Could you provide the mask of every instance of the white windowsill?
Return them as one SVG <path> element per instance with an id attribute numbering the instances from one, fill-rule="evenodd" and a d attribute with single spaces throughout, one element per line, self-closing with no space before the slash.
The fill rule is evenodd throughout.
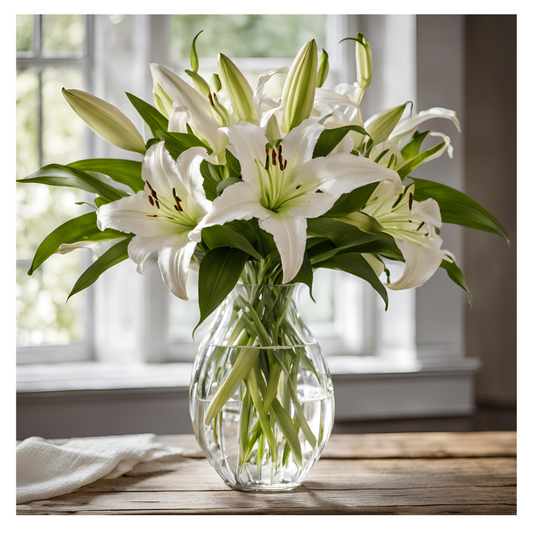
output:
<path id="1" fill-rule="evenodd" d="M 91 391 L 144 389 L 188 389 L 193 364 L 188 362 L 160 364 L 115 364 L 95 362 L 78 362 L 74 363 L 23 365 L 17 366 L 17 393 L 26 393 L 60 391 L 74 391 L 78 390 Z M 447 361 L 442 359 L 430 362 L 422 362 L 418 360 L 395 360 L 372 356 L 336 356 L 327 358 L 334 381 L 405 378 L 426 377 L 430 375 L 475 374 L 479 368 L 479 362 L 474 359 L 464 358 Z"/>

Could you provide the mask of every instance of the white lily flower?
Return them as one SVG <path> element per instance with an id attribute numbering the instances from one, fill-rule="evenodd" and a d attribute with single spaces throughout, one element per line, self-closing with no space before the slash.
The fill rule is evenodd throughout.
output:
<path id="1" fill-rule="evenodd" d="M 184 300 L 188 299 L 186 288 L 189 265 L 197 243 L 192 233 L 211 207 L 211 202 L 206 199 L 200 168 L 201 161 L 207 158 L 207 151 L 203 148 L 192 148 L 184 151 L 175 162 L 164 146 L 163 141 L 150 147 L 145 156 L 142 166 L 142 177 L 146 184 L 144 191 L 101 206 L 97 212 L 97 221 L 100 231 L 109 228 L 135 234 L 128 247 L 129 256 L 137 265 L 138 273 L 145 273 L 144 262 L 152 252 L 158 250 L 158 261 L 164 282 L 173 294 Z"/>
<path id="2" fill-rule="evenodd" d="M 316 218 L 328 211 L 340 195 L 366 184 L 383 180 L 390 180 L 392 189 L 399 190 L 402 185 L 396 172 L 382 167 L 372 161 L 345 153 L 330 154 L 326 157 L 312 158 L 315 145 L 324 127 L 313 120 L 307 118 L 301 125 L 293 129 L 276 148 L 267 147 L 268 142 L 263 129 L 245 122 L 224 128 L 237 153 L 241 166 L 243 182 L 229 186 L 213 203 L 213 208 L 194 233 L 198 235 L 203 227 L 221 224 L 236 219 L 248 220 L 257 217 L 260 227 L 272 235 L 280 254 L 283 271 L 283 283 L 287 283 L 295 277 L 301 267 L 305 250 L 307 218 Z"/>
<path id="3" fill-rule="evenodd" d="M 384 181 L 378 185 L 370 200 L 362 211 L 376 219 L 382 226 L 386 232 L 393 237 L 405 260 L 405 266 L 401 277 L 394 282 L 386 285 L 391 290 L 401 290 L 417 287 L 421 285 L 431 278 L 443 260 L 451 261 L 453 257 L 451 253 L 445 250 L 441 250 L 442 240 L 435 230 L 443 225 L 438 204 L 433 198 L 420 202 L 413 201 L 414 184 L 404 188 L 398 193 L 388 182 Z M 349 215 L 338 220 L 351 224 L 355 219 L 355 215 Z"/>

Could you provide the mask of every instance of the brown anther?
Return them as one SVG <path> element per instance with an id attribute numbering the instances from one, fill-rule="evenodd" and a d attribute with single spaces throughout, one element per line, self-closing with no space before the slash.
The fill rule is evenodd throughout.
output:
<path id="1" fill-rule="evenodd" d="M 149 214 L 145 216 L 152 217 L 157 217 L 157 215 L 155 214 Z"/>
<path id="2" fill-rule="evenodd" d="M 216 102 L 218 102 L 217 96 L 215 92 L 213 92 L 213 97 Z"/>
<path id="3" fill-rule="evenodd" d="M 429 232 L 427 233 L 426 233 L 423 235 L 427 237 L 428 235 L 429 237 Z"/>
<path id="4" fill-rule="evenodd" d="M 159 199 L 155 198 L 155 201 L 157 209 L 160 209 L 160 205 L 158 200 Z"/>
<path id="5" fill-rule="evenodd" d="M 265 170 L 268 170 L 269 168 L 270 156 L 268 147 L 266 147 L 265 146 L 266 156 Z"/>
<path id="6" fill-rule="evenodd" d="M 413 208 L 412 207 L 413 199 L 413 195 L 410 191 L 409 196 L 409 209 Z"/>
<path id="7" fill-rule="evenodd" d="M 275 148 L 272 148 L 272 162 L 273 166 L 276 166 L 276 158 L 277 154 Z"/>
<path id="8" fill-rule="evenodd" d="M 176 189 L 174 188 L 172 188 L 172 194 L 175 199 L 176 196 Z"/>
<path id="9" fill-rule="evenodd" d="M 299 184 L 300 185 L 296 186 L 296 189 L 298 189 L 303 185 Z"/>
<path id="10" fill-rule="evenodd" d="M 183 207 L 182 209 L 181 205 L 177 204 L 178 205 L 174 205 L 174 208 L 177 210 L 175 211 L 181 212 L 183 211 Z"/>
<path id="11" fill-rule="evenodd" d="M 214 105 L 213 99 L 211 93 L 209 93 L 208 96 L 209 101 L 212 107 L 216 107 Z"/>
<path id="12" fill-rule="evenodd" d="M 149 201 L 152 206 L 154 206 L 154 202 L 152 196 L 149 195 L 148 198 Z"/>
<path id="13" fill-rule="evenodd" d="M 426 222 L 422 221 L 416 230 L 417 231 L 421 230 L 420 229 L 425 223 Z"/>

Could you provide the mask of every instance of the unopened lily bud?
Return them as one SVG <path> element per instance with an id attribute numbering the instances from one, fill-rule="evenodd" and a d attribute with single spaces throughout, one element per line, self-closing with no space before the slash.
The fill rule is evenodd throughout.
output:
<path id="1" fill-rule="evenodd" d="M 392 132 L 402 116 L 407 104 L 406 102 L 405 104 L 389 109 L 383 111 L 369 118 L 364 124 L 364 128 L 372 138 L 374 142 L 374 146 L 386 140 Z"/>
<path id="2" fill-rule="evenodd" d="M 361 89 L 365 89 L 370 85 L 372 77 L 372 55 L 370 45 L 362 33 L 358 33 L 356 40 L 356 61 L 357 81 Z"/>
<path id="3" fill-rule="evenodd" d="M 223 87 L 231 101 L 235 115 L 239 120 L 258 119 L 253 105 L 253 90 L 243 74 L 229 58 L 223 54 L 219 54 L 218 59 L 218 68 Z"/>
<path id="4" fill-rule="evenodd" d="M 302 47 L 291 66 L 285 83 L 282 95 L 282 101 L 284 105 L 281 128 L 285 134 L 300 124 L 306 119 L 310 117 L 313 107 L 316 86 L 317 74 L 317 67 L 318 59 L 316 41 L 312 39 Z"/>
<path id="5" fill-rule="evenodd" d="M 150 65 L 153 81 L 153 92 L 154 104 L 157 110 L 168 119 L 172 113 L 173 109 L 173 101 L 161 87 L 157 82 L 154 73 L 154 66 Z"/>
<path id="6" fill-rule="evenodd" d="M 326 80 L 329 70 L 329 66 L 328 55 L 326 51 L 322 48 L 322 54 L 320 58 L 319 63 L 317 78 L 316 86 L 321 88 Z"/>
<path id="7" fill-rule="evenodd" d="M 67 90 L 63 88 L 62 91 L 63 95 L 71 107 L 76 113 L 92 130 L 109 143 L 126 150 L 138 152 L 143 154 L 147 151 L 142 137 L 131 121 L 115 106 L 95 96 L 80 90 Z"/>
<path id="8" fill-rule="evenodd" d="M 191 44 L 191 48 L 190 57 L 191 68 L 193 72 L 197 73 L 199 68 L 199 62 L 195 44 L 198 37 L 203 31 L 202 29 L 193 39 Z"/>
<path id="9" fill-rule="evenodd" d="M 211 84 L 210 82 L 211 89 L 212 91 L 217 92 L 221 90 L 222 88 L 222 84 L 220 78 L 218 74 L 214 73 L 211 78 Z"/>
<path id="10" fill-rule="evenodd" d="M 184 70 L 189 76 L 192 80 L 197 91 L 204 95 L 206 97 L 210 94 L 210 89 L 208 83 L 197 73 L 193 71 L 189 70 Z"/>

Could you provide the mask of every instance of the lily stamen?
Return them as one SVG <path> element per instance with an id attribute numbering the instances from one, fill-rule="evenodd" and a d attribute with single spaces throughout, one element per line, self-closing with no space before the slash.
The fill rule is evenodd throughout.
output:
<path id="1" fill-rule="evenodd" d="M 269 164 L 270 156 L 268 147 L 265 147 L 266 153 L 266 163 L 264 168 L 268 171 L 269 167 Z"/>
<path id="2" fill-rule="evenodd" d="M 273 166 L 276 166 L 276 158 L 277 154 L 275 149 L 273 146 L 272 151 L 272 162 Z"/>
<path id="3" fill-rule="evenodd" d="M 417 231 L 421 230 L 420 229 L 425 223 L 426 222 L 422 221 L 416 230 Z"/>
<path id="4" fill-rule="evenodd" d="M 409 201 L 408 203 L 410 211 L 412 208 L 413 200 L 413 196 L 412 192 L 409 192 Z"/>
<path id="5" fill-rule="evenodd" d="M 149 203 L 153 206 L 154 206 L 154 201 L 151 195 L 148 196 Z"/>

